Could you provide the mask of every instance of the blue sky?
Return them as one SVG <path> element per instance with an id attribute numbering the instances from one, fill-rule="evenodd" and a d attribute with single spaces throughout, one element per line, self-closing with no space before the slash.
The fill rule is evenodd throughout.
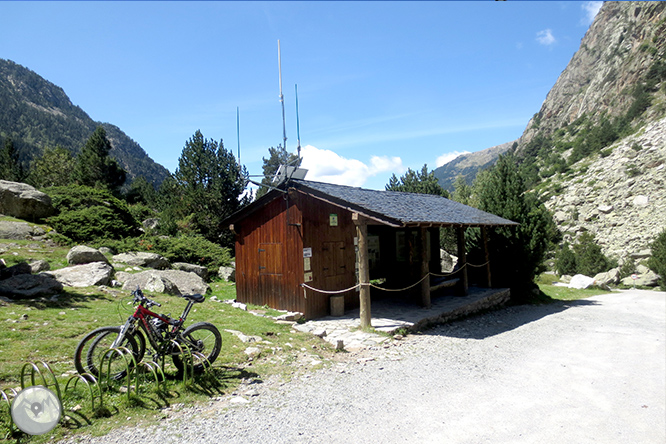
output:
<path id="1" fill-rule="evenodd" d="M 309 179 L 383 190 L 392 173 L 399 176 L 408 168 L 419 169 L 426 163 L 431 170 L 460 152 L 472 152 L 517 139 L 577 49 L 601 2 L 508 2 L 159 2 L 1 2 L 0 58 L 13 60 L 63 88 L 74 104 L 86 111 L 94 120 L 115 124 L 141 145 L 153 159 L 174 172 L 185 142 L 199 129 L 207 139 L 223 140 L 226 148 L 237 154 L 237 107 L 240 113 L 241 161 L 253 175 L 261 174 L 262 157 L 267 157 L 269 148 L 282 143 L 282 120 L 278 76 L 278 38 L 281 44 L 283 88 L 288 150 L 295 151 L 297 142 L 295 84 L 298 88 L 300 138 Z"/>

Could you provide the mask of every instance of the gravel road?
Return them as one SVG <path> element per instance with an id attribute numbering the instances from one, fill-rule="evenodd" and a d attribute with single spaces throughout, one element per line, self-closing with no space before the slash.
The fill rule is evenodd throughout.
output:
<path id="1" fill-rule="evenodd" d="M 512 307 L 412 335 L 388 348 L 347 356 L 346 360 L 282 385 L 274 383 L 255 384 L 245 387 L 247 403 L 237 404 L 243 399 L 227 397 L 202 406 L 173 412 L 157 426 L 118 429 L 103 437 L 77 437 L 65 443 L 179 443 L 495 443 L 666 443 L 666 292 L 622 291 L 565 304 Z"/>

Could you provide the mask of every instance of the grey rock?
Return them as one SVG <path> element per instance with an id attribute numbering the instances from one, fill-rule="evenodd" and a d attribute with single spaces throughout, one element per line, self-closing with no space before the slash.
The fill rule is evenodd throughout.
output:
<path id="1" fill-rule="evenodd" d="M 45 260 L 39 260 L 32 262 L 29 264 L 31 268 L 31 272 L 34 274 L 41 273 L 39 272 L 51 270 L 50 269 L 50 264 Z"/>
<path id="2" fill-rule="evenodd" d="M 615 285 L 620 282 L 620 268 L 615 268 L 606 272 L 595 275 L 594 278 L 595 283 L 600 286 L 606 286 Z"/>
<path id="3" fill-rule="evenodd" d="M 175 270 L 185 271 L 187 272 L 194 273 L 201 277 L 202 279 L 207 280 L 208 278 L 208 269 L 205 267 L 187 263 L 179 262 L 171 264 L 171 268 Z"/>
<path id="4" fill-rule="evenodd" d="M 29 185 L 22 183 L 0 180 L 0 213 L 17 218 L 34 221 L 51 216 L 54 212 L 50 197 Z"/>
<path id="5" fill-rule="evenodd" d="M 568 284 L 570 288 L 583 289 L 591 287 L 595 284 L 594 278 L 589 277 L 581 274 L 576 274 L 578 275 L 573 276 L 569 284 Z"/>
<path id="6" fill-rule="evenodd" d="M 159 225 L 159 219 L 155 218 L 148 218 L 142 222 L 143 228 L 146 230 L 152 230 L 156 229 Z"/>
<path id="7" fill-rule="evenodd" d="M 0 280 L 4 280 L 17 275 L 31 274 L 32 270 L 29 264 L 25 263 L 26 262 L 21 262 L 21 263 L 8 267 L 0 269 Z"/>
<path id="8" fill-rule="evenodd" d="M 626 278 L 622 279 L 622 284 L 628 286 L 652 287 L 656 287 L 658 285 L 659 277 L 657 274 L 651 271 L 647 271 L 649 272 L 642 274 L 638 274 L 634 280 L 631 276 Z"/>
<path id="9" fill-rule="evenodd" d="M 63 285 L 52 277 L 44 274 L 33 275 L 29 274 L 20 274 L 0 282 L 0 295 L 7 296 L 18 299 L 31 298 L 43 296 L 48 296 L 56 294 L 63 290 Z"/>
<path id="10" fill-rule="evenodd" d="M 177 270 L 149 270 L 134 274 L 119 272 L 116 275 L 116 279 L 123 283 L 123 290 L 133 290 L 138 286 L 143 289 L 148 285 L 164 285 L 165 292 L 172 292 L 168 294 L 206 294 L 210 288 L 201 277 L 193 273 Z M 168 283 L 175 285 L 175 290 L 171 289 Z M 150 290 L 154 292 L 159 290 Z"/>
<path id="11" fill-rule="evenodd" d="M 64 285 L 74 287 L 83 287 L 103 285 L 109 285 L 113 274 L 113 269 L 108 263 L 102 262 L 96 262 L 88 264 L 76 265 L 56 270 L 40 273 L 51 276 Z"/>
<path id="12" fill-rule="evenodd" d="M 156 269 L 161 270 L 169 267 L 170 265 L 167 259 L 155 253 L 143 252 L 132 252 L 128 253 L 124 253 L 112 256 L 113 261 L 130 265 Z"/>
<path id="13" fill-rule="evenodd" d="M 227 267 L 221 266 L 218 271 L 218 276 L 228 282 L 235 282 L 235 268 L 231 267 Z"/>
<path id="14" fill-rule="evenodd" d="M 66 257 L 69 264 L 74 265 L 85 264 L 95 262 L 104 262 L 108 263 L 107 258 L 99 250 L 83 245 L 79 245 L 72 248 L 68 253 Z"/>
<path id="15" fill-rule="evenodd" d="M 23 240 L 28 239 L 33 236 L 33 228 L 26 222 L 0 221 L 0 239 Z"/>

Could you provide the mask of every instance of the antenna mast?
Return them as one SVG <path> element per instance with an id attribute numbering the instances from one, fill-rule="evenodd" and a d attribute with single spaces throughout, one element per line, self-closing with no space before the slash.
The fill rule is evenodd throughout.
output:
<path id="1" fill-rule="evenodd" d="M 239 107 L 237 107 L 237 135 L 238 153 L 238 162 L 240 166 L 240 144 L 239 125 Z"/>
<path id="2" fill-rule="evenodd" d="M 297 130 L 297 154 L 300 161 L 301 156 L 301 152 L 300 133 L 299 117 L 298 106 L 298 99 L 297 84 L 295 84 L 295 92 L 296 108 Z"/>
<path id="3" fill-rule="evenodd" d="M 279 85 L 280 93 L 279 97 L 282 109 L 283 131 L 283 147 L 286 152 L 286 143 L 287 139 L 286 132 L 285 113 L 284 106 L 284 98 L 282 92 L 282 88 L 281 65 L 280 42 L 278 38 L 278 52 L 279 74 Z"/>

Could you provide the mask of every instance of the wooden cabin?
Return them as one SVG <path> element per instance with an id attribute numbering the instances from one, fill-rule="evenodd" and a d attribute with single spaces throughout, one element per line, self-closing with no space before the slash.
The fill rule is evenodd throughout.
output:
<path id="1" fill-rule="evenodd" d="M 368 284 L 371 279 L 381 279 L 388 289 L 402 288 L 420 281 L 415 291 L 405 293 L 424 306 L 430 306 L 431 273 L 440 274 L 439 227 L 457 227 L 460 276 L 456 279 L 463 293 L 468 285 L 465 266 L 464 234 L 466 227 L 487 227 L 518 224 L 513 222 L 439 196 L 432 195 L 373 190 L 302 180 L 290 179 L 225 220 L 235 234 L 237 301 L 299 312 L 309 319 L 330 315 L 331 298 L 344 299 L 344 309 L 360 307 L 362 322 L 365 312 L 369 326 L 370 288 Z M 486 283 L 489 287 L 490 275 L 488 266 Z"/>

